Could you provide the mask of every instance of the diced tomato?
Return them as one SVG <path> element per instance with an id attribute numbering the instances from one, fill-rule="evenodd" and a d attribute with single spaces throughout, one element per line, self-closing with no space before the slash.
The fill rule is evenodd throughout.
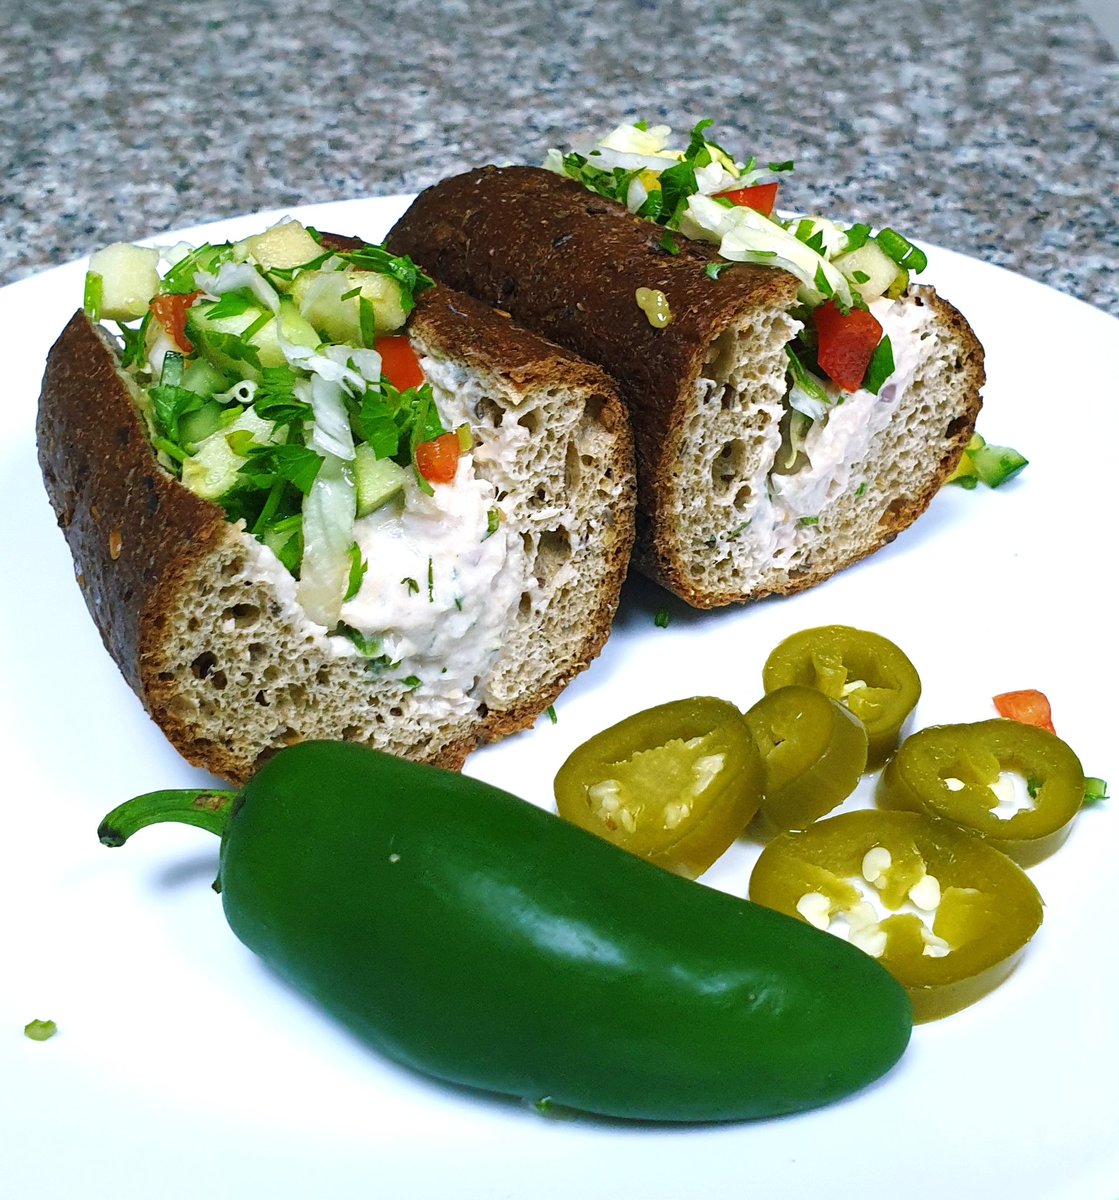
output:
<path id="1" fill-rule="evenodd" d="M 1025 724 L 1036 726 L 1054 734 L 1050 703 L 1044 694 L 1034 689 L 1026 689 L 996 695 L 993 699 L 997 710 L 1002 717 Z"/>
<path id="2" fill-rule="evenodd" d="M 832 299 L 815 309 L 814 318 L 818 339 L 817 357 L 820 368 L 841 388 L 847 391 L 857 391 L 861 385 L 874 352 L 883 335 L 882 326 L 869 311 L 854 308 L 844 314 Z"/>
<path id="3" fill-rule="evenodd" d="M 449 483 L 454 480 L 457 470 L 460 453 L 460 440 L 457 432 L 452 431 L 432 440 L 418 444 L 415 451 L 415 464 L 421 475 L 430 483 Z"/>
<path id="4" fill-rule="evenodd" d="M 716 194 L 721 198 L 727 199 L 736 205 L 748 207 L 766 216 L 771 216 L 774 211 L 779 184 L 775 181 L 731 190 Z"/>
<path id="5" fill-rule="evenodd" d="M 418 387 L 424 382 L 424 375 L 418 357 L 409 340 L 405 335 L 383 337 L 376 340 L 375 347 L 382 359 L 381 369 L 383 375 L 393 387 L 400 391 Z"/>
<path id="6" fill-rule="evenodd" d="M 183 294 L 157 294 L 149 304 L 153 315 L 179 349 L 185 353 L 192 353 L 193 347 L 187 337 L 185 328 L 188 310 L 200 293 L 195 292 Z"/>

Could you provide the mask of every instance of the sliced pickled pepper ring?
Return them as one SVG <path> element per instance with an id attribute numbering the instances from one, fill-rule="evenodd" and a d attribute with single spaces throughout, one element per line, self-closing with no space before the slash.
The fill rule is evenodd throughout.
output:
<path id="1" fill-rule="evenodd" d="M 902 730 L 921 694 L 920 678 L 909 659 L 894 643 L 880 635 L 846 626 L 835 625 L 806 629 L 787 638 L 774 649 L 763 668 L 763 685 L 767 693 L 792 684 L 813 687 L 845 706 L 863 722 L 868 736 L 868 770 L 882 765 L 898 743 Z"/>
<path id="2" fill-rule="evenodd" d="M 1082 766 L 1075 752 L 1057 736 L 1038 727 L 998 718 L 976 723 L 935 726 L 922 729 L 905 740 L 885 768 L 878 786 L 878 802 L 886 807 L 924 812 L 971 830 L 1024 866 L 1034 864 L 1058 848 L 1067 836 L 1083 801 L 1085 782 Z"/>
<path id="3" fill-rule="evenodd" d="M 918 1022 L 942 1017 L 967 1006 L 999 984 L 1012 969 L 1042 921 L 1042 902 L 1035 886 L 1016 863 L 977 836 L 944 821 L 913 812 L 860 810 L 823 819 L 804 831 L 783 833 L 768 843 L 755 864 L 749 887 L 750 899 L 844 937 L 873 956 L 907 989 Z"/>
<path id="4" fill-rule="evenodd" d="M 765 790 L 760 809 L 770 824 L 780 830 L 803 829 L 838 806 L 854 791 L 866 767 L 868 742 L 864 724 L 844 706 L 811 687 L 792 685 L 768 693 L 745 714 L 758 746 L 765 771 Z"/>
<path id="5" fill-rule="evenodd" d="M 703 697 L 674 701 L 636 714 L 601 732 L 576 749 L 558 771 L 554 786 L 560 816 L 655 864 L 693 878 L 708 868 L 738 837 L 755 814 L 762 795 L 763 769 L 750 727 L 737 707 L 724 700 Z"/>

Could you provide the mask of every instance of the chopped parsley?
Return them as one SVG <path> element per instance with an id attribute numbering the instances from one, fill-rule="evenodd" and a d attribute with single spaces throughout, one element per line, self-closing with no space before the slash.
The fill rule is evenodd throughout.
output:
<path id="1" fill-rule="evenodd" d="M 708 262 L 704 267 L 705 275 L 710 279 L 717 280 L 721 274 L 729 268 L 739 264 L 728 260 L 719 262 Z"/>
<path id="2" fill-rule="evenodd" d="M 311 229 L 306 263 L 277 269 L 253 258 L 251 242 L 206 243 L 185 253 L 163 275 L 157 296 L 184 298 L 154 315 L 151 309 L 138 321 L 115 322 L 122 344 L 121 364 L 146 394 L 150 434 L 162 464 L 268 546 L 295 577 L 300 578 L 304 545 L 302 508 L 325 462 L 323 445 L 369 442 L 376 458 L 390 458 L 402 467 L 414 466 L 415 446 L 444 433 L 429 384 L 401 391 L 380 376 L 367 352 L 375 347 L 381 301 L 366 298 L 355 272 L 374 272 L 394 279 L 393 299 L 406 314 L 414 306 L 415 296 L 434 283 L 412 260 L 367 244 L 344 250 L 324 249 L 321 236 Z M 353 307 L 353 330 L 348 336 L 335 336 L 341 317 L 318 305 L 314 274 L 355 271 L 339 292 Z M 356 594 L 369 567 L 354 544 L 346 554 L 345 601 Z M 87 275 L 83 305 L 95 319 L 100 315 L 103 281 L 97 273 Z M 178 334 L 150 323 L 169 321 L 167 313 L 181 314 L 186 324 Z M 368 658 L 379 656 L 372 645 L 361 648 Z M 417 475 L 417 484 L 430 492 L 430 484 Z M 348 362 L 339 347 L 353 351 Z"/>
<path id="3" fill-rule="evenodd" d="M 872 355 L 862 386 L 868 392 L 877 395 L 882 386 L 894 371 L 895 365 L 890 338 L 884 335 Z"/>
<path id="4" fill-rule="evenodd" d="M 344 596 L 344 602 L 354 598 L 359 592 L 363 578 L 368 568 L 368 562 L 362 558 L 360 548 L 355 541 L 351 546 L 349 551 L 350 561 L 350 566 L 347 589 Z"/>

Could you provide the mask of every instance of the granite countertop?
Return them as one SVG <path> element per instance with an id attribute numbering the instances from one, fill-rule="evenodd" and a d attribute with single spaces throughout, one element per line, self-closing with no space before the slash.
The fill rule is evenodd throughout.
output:
<path id="1" fill-rule="evenodd" d="M 129 2 L 76 10 L 68 0 L 0 1 L 5 31 L 0 57 L 0 284 L 88 253 L 102 244 L 261 209 L 416 190 L 445 175 L 487 162 L 538 161 L 547 147 L 637 116 L 683 129 L 710 115 L 719 140 L 737 153 L 797 162 L 783 205 L 881 224 L 1031 276 L 1119 316 L 1119 61 L 1073 0 L 737 0 L 573 0 L 562 7 L 515 0 L 492 7 L 477 0 L 414 0 L 341 6 L 318 0 L 201 0 L 174 6 Z"/>

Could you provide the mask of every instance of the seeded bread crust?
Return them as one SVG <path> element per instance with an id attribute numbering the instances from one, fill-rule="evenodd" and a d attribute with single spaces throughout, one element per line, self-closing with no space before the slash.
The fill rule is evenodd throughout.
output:
<path id="1" fill-rule="evenodd" d="M 501 479 L 500 510 L 525 547 L 524 591 L 495 670 L 471 691 L 469 713 L 447 714 L 404 683 L 371 673 L 367 662 L 305 619 L 295 600 L 295 582 L 256 540 L 226 519 L 221 507 L 196 497 L 160 466 L 153 452 L 139 398 L 119 370 L 116 348 L 80 311 L 72 318 L 48 356 L 38 413 L 38 450 L 45 486 L 72 553 L 79 584 L 106 647 L 156 723 L 186 760 L 240 786 L 275 749 L 310 738 L 343 738 L 456 769 L 476 746 L 527 727 L 602 649 L 618 602 L 633 541 L 633 453 L 628 421 L 611 381 L 598 369 L 527 333 L 475 301 L 438 287 L 421 295 L 408 331 L 421 354 L 460 366 L 484 400 L 475 431 L 481 445 L 499 436 L 501 422 L 529 424 L 547 431 L 547 447 L 534 437 Z"/>
<path id="2" fill-rule="evenodd" d="M 438 280 L 510 313 L 518 322 L 604 367 L 616 380 L 633 422 L 638 468 L 636 566 L 697 608 L 706 608 L 803 590 L 888 543 L 922 513 L 957 462 L 973 430 L 984 376 L 982 349 L 962 316 L 927 288 L 914 289 L 911 299 L 935 313 L 937 356 L 922 369 L 916 420 L 910 428 L 902 421 L 874 441 L 873 452 L 855 473 L 846 494 L 779 559 L 733 531 L 747 527 L 761 502 L 786 394 L 786 346 L 799 327 L 792 316 L 798 281 L 783 270 L 740 264 L 727 268 L 714 248 L 670 233 L 554 173 L 531 167 L 485 167 L 441 182 L 421 193 L 387 237 L 389 249 L 410 256 Z M 673 317 L 665 329 L 654 328 L 634 298 L 640 287 L 663 291 Z M 890 452 L 905 470 L 875 457 Z M 724 267 L 713 280 L 707 268 L 716 262 Z"/>

